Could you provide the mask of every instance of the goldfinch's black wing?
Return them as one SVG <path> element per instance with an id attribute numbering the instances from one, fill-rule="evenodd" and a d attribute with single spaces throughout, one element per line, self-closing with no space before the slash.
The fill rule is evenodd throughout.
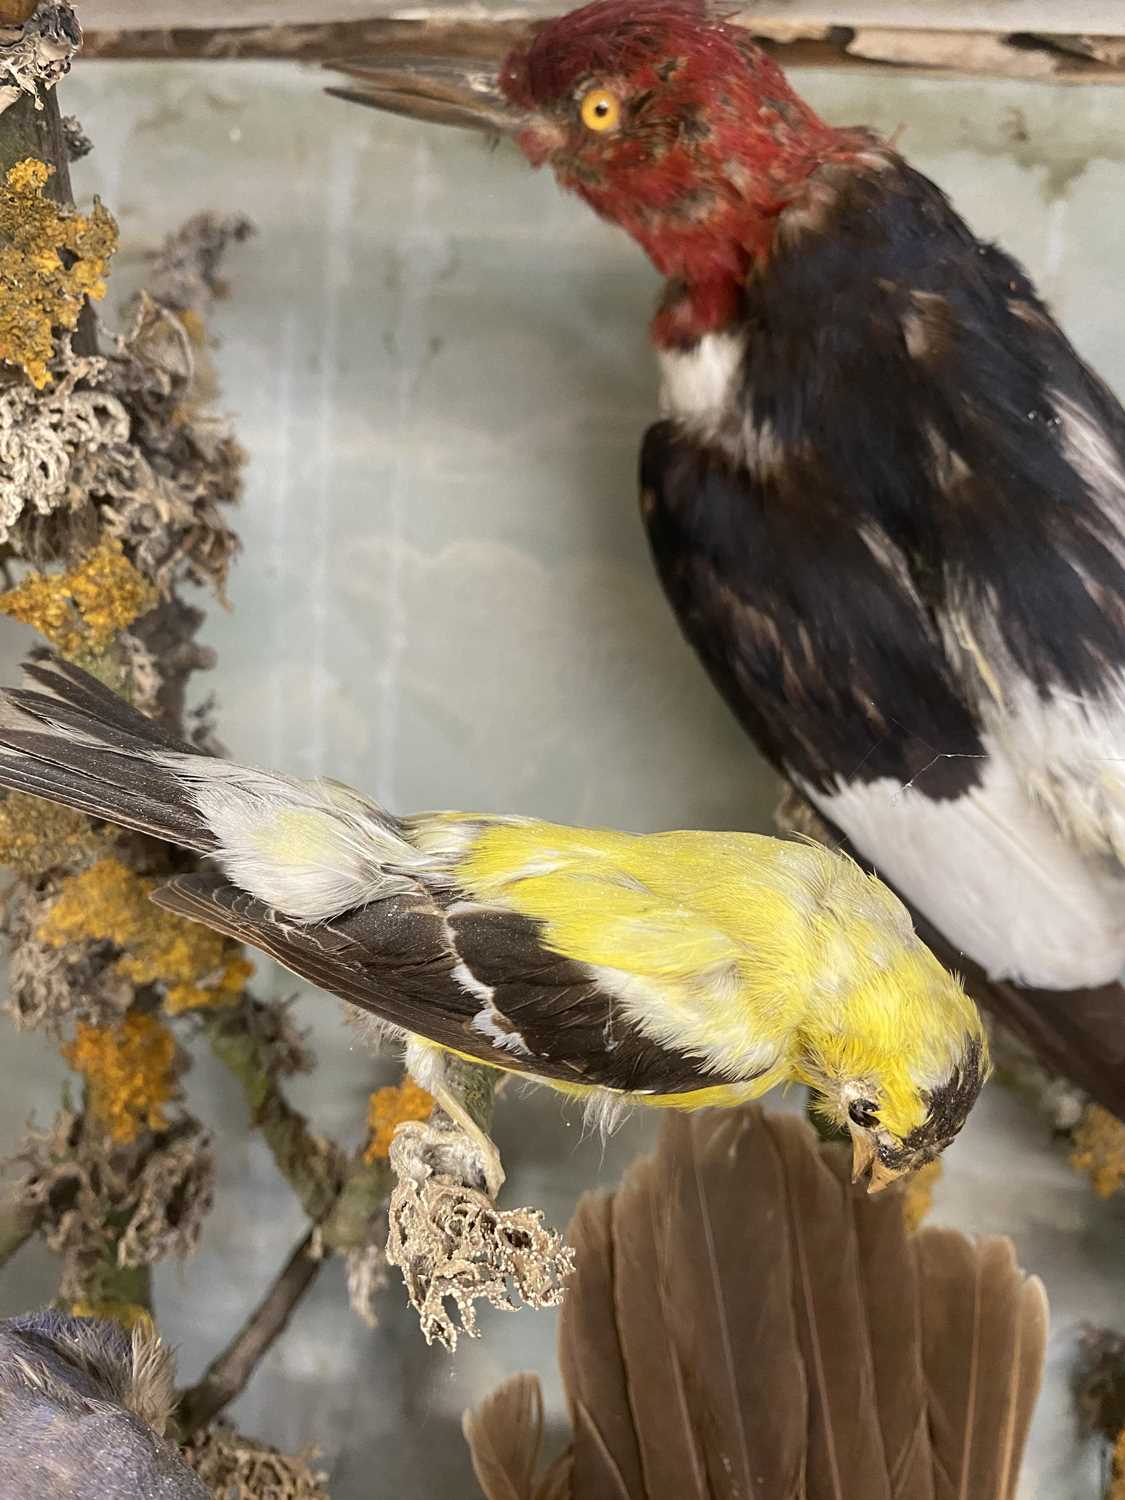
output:
<path id="1" fill-rule="evenodd" d="M 724 345 L 666 352 L 670 417 L 647 433 L 641 464 L 642 507 L 658 572 L 682 626 L 724 696 L 766 755 L 909 903 L 991 979 L 1071 996 L 1081 1040 L 1067 1040 L 1068 1072 L 1112 1108 L 1125 1113 L 1125 995 L 1115 984 L 1125 965 L 1125 416 L 1108 390 L 1082 365 L 1014 261 L 975 239 L 934 187 L 889 154 L 871 173 L 846 171 L 821 183 L 817 217 L 780 241 L 767 269 L 747 286 L 740 324 Z M 693 408 L 733 348 L 739 351 L 721 410 Z"/>
<path id="2" fill-rule="evenodd" d="M 153 893 L 156 904 L 262 950 L 300 977 L 364 1009 L 390 1025 L 460 1053 L 522 1074 L 631 1093 L 664 1094 L 685 1092 L 730 1081 L 693 1058 L 650 1040 L 626 1019 L 616 998 L 597 983 L 587 967 L 542 947 L 537 923 L 517 914 L 464 901 L 443 904 L 423 891 L 377 901 L 327 922 L 300 924 L 287 919 L 217 875 L 193 874 L 178 877 Z"/>

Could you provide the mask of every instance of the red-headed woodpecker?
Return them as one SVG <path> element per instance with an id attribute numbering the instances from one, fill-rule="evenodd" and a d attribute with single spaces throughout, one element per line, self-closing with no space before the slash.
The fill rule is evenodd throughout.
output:
<path id="1" fill-rule="evenodd" d="M 897 890 L 979 990 L 1057 1068 L 1125 1118 L 1125 710 L 1125 413 L 1105 384 L 1081 361 L 1013 258 L 974 237 L 942 192 L 872 132 L 822 122 L 745 32 L 697 4 L 660 0 L 603 0 L 548 23 L 490 66 L 479 57 L 353 66 L 347 96 L 401 113 L 513 133 L 526 156 L 635 238 L 668 282 L 651 330 L 663 374 L 663 417 L 644 436 L 641 505 L 659 575 L 684 631 L 759 749 Z"/>

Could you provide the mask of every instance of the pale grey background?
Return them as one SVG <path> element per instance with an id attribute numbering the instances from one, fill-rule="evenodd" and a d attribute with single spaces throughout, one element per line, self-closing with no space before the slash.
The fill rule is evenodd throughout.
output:
<path id="1" fill-rule="evenodd" d="M 210 680 L 230 750 L 296 772 L 331 771 L 404 808 L 439 805 L 506 809 L 626 826 L 768 826 L 774 787 L 681 643 L 650 570 L 634 502 L 635 449 L 656 397 L 644 330 L 656 282 L 637 250 L 505 150 L 352 109 L 321 97 L 318 75 L 270 66 L 90 65 L 65 86 L 64 108 L 79 112 L 98 149 L 75 173 L 78 193 L 100 192 L 121 219 L 124 240 L 106 318 L 139 280 L 141 252 L 200 208 L 250 212 L 262 233 L 230 261 L 232 296 L 215 317 L 225 394 L 251 458 L 229 614 L 213 609 L 205 633 L 221 660 Z M 819 73 L 796 80 L 832 121 L 906 129 L 902 147 L 948 188 L 977 230 L 1001 237 L 1029 263 L 1081 349 L 1125 392 L 1125 91 Z M 234 1412 L 244 1427 L 289 1448 L 317 1440 L 333 1472 L 335 1500 L 472 1494 L 459 1428 L 462 1408 L 515 1368 L 538 1368 L 558 1414 L 550 1314 L 488 1316 L 485 1337 L 450 1359 L 424 1347 L 394 1285 L 374 1334 L 350 1316 L 333 1266 Z M 1099 1203 L 1052 1149 L 1039 1122 L 1014 1098 L 992 1089 L 949 1158 L 936 1216 L 968 1229 L 1013 1232 L 1025 1264 L 1046 1278 L 1056 1318 L 1050 1378 L 1034 1432 L 1025 1493 L 1047 1500 L 1096 1500 L 1092 1458 L 1073 1452 L 1064 1390 L 1069 1334 L 1078 1318 L 1125 1323 L 1125 1202 Z M 158 1274 L 160 1320 L 190 1378 L 246 1312 L 301 1230 L 299 1218 L 224 1076 L 204 1058 L 189 1080 L 194 1107 L 225 1133 L 220 1195 L 200 1256 Z M 635 1119 L 604 1149 L 550 1095 L 511 1096 L 497 1112 L 513 1200 L 538 1203 L 561 1227 L 584 1185 L 614 1178 L 649 1128 Z M 321 1070 L 293 1093 L 327 1131 L 358 1139 L 368 1090 L 393 1069 L 362 1054 L 331 1001 L 303 992 L 299 1016 L 313 1029 Z M 42 1040 L 5 1031 L 0 1059 L 0 1144 L 13 1141 L 30 1110 L 49 1117 L 63 1071 Z M 51 1267 L 29 1252 L 0 1277 L 0 1312 L 51 1295 Z M 13 671 L 21 633 L 3 629 L 0 664 Z M 261 985 L 288 994 L 295 983 L 262 965 Z"/>

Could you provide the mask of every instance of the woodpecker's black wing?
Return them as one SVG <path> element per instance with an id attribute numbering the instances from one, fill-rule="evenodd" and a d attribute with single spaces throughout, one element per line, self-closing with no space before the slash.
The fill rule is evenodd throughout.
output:
<path id="1" fill-rule="evenodd" d="M 1105 387 L 1081 362 L 1013 260 L 976 240 L 934 186 L 886 151 L 865 168 L 822 168 L 815 202 L 783 215 L 769 264 L 748 283 L 737 327 L 665 354 L 667 419 L 647 433 L 641 463 L 642 508 L 660 577 L 687 636 L 758 746 L 943 937 L 945 954 L 966 955 L 991 979 L 1052 993 L 1066 1009 L 1066 1071 L 1112 1108 L 1125 1115 L 1125 941 L 1125 414 Z M 716 404 L 714 370 L 726 367 L 730 381 Z M 995 1001 L 1018 1025 L 1020 1007 Z"/>
<path id="2" fill-rule="evenodd" d="M 391 1026 L 488 1064 L 566 1084 L 648 1094 L 681 1093 L 731 1081 L 690 1056 L 650 1041 L 626 1019 L 616 998 L 597 984 L 588 968 L 543 947 L 537 923 L 516 913 L 465 902 L 445 904 L 423 892 L 380 900 L 326 922 L 300 924 L 289 920 L 219 876 L 192 874 L 178 877 L 153 893 L 156 904 L 262 950 L 300 977 L 364 1009 Z"/>

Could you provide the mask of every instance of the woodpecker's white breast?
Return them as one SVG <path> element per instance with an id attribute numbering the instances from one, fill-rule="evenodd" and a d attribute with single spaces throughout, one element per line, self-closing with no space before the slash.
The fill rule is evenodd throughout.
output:
<path id="1" fill-rule="evenodd" d="M 951 943 L 982 966 L 991 977 L 1059 990 L 1111 983 L 1125 973 L 1125 877 L 1106 860 L 1093 858 L 1066 841 L 1049 813 L 1029 799 L 1017 770 L 986 736 L 982 781 L 960 797 L 939 802 L 887 778 L 868 783 L 851 783 L 828 795 L 796 780 L 810 801 L 838 826 L 900 894 L 926 915 Z"/>
<path id="2" fill-rule="evenodd" d="M 662 376 L 660 403 L 662 415 L 676 420 L 685 431 L 707 443 L 722 441 L 733 423 L 739 426 L 743 361 L 746 341 L 741 333 L 719 332 L 705 335 L 688 349 L 661 348 L 658 353 Z"/>

